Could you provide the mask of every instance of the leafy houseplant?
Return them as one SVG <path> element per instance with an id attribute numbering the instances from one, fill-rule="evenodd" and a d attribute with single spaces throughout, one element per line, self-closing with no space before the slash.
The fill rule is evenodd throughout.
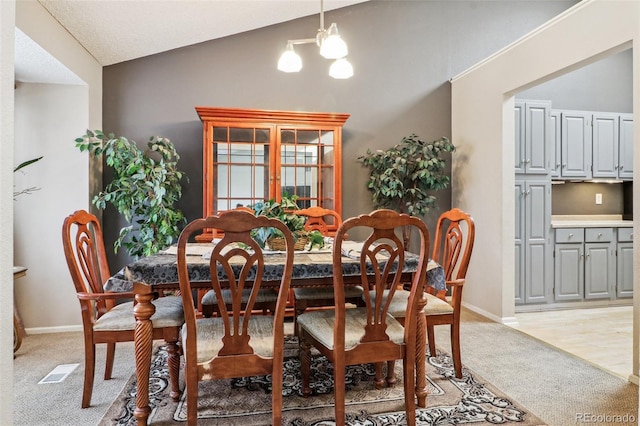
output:
<path id="1" fill-rule="evenodd" d="M 372 194 L 372 201 L 376 208 L 386 208 L 416 216 L 424 217 L 436 204 L 436 198 L 433 192 L 447 187 L 451 180 L 444 170 L 446 165 L 445 154 L 453 152 L 456 147 L 445 137 L 429 142 L 424 141 L 414 134 L 402 138 L 401 142 L 385 151 L 380 150 L 373 152 L 367 149 L 367 154 L 358 158 L 370 171 L 370 176 L 366 186 Z M 404 238 L 405 247 L 408 247 L 409 235 L 405 233 Z"/>
<path id="2" fill-rule="evenodd" d="M 124 246 L 130 255 L 136 257 L 153 254 L 169 246 L 180 233 L 179 225 L 186 221 L 182 212 L 174 207 L 174 203 L 182 196 L 181 180 L 184 174 L 176 169 L 179 156 L 170 140 L 159 136 L 151 137 L 144 152 L 139 148 L 135 142 L 124 137 L 116 137 L 112 134 L 106 135 L 100 130 L 93 131 L 87 130 L 86 134 L 75 140 L 77 148 L 96 157 L 104 156 L 107 166 L 113 168 L 114 174 L 113 179 L 92 201 L 97 208 L 104 209 L 109 202 L 121 213 L 130 224 L 120 230 L 118 239 L 114 242 L 114 251 Z"/>
<path id="3" fill-rule="evenodd" d="M 306 218 L 292 212 L 298 210 L 297 199 L 296 195 L 290 196 L 285 193 L 282 197 L 281 201 L 277 202 L 273 199 L 267 200 L 263 202 L 259 202 L 251 206 L 254 211 L 256 216 L 262 215 L 281 220 L 292 232 L 295 242 L 295 249 L 302 249 L 306 245 L 307 241 L 311 240 L 311 245 L 322 247 L 324 244 L 324 240 L 321 234 L 317 231 L 307 232 L 304 228 Z M 274 228 L 263 228 L 256 231 L 254 235 L 257 242 L 263 247 L 268 244 L 273 247 L 274 239 L 283 238 L 282 233 Z"/>

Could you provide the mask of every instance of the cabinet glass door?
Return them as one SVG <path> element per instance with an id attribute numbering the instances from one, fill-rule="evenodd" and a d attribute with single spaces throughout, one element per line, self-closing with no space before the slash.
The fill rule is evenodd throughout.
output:
<path id="1" fill-rule="evenodd" d="M 330 209 L 334 209 L 334 196 L 335 192 L 334 175 L 334 146 L 335 142 L 333 130 L 283 128 L 278 129 L 280 151 L 279 162 L 280 174 L 278 178 L 280 189 L 280 194 L 295 195 L 299 197 L 297 203 L 300 208 L 307 208 L 313 206 L 320 206 Z"/>
<path id="2" fill-rule="evenodd" d="M 214 178 L 210 180 L 213 204 L 210 208 L 212 212 L 218 212 L 233 209 L 239 206 L 245 206 L 270 198 L 270 176 L 271 164 L 270 141 L 271 129 L 258 127 L 213 126 L 213 146 L 210 172 Z"/>

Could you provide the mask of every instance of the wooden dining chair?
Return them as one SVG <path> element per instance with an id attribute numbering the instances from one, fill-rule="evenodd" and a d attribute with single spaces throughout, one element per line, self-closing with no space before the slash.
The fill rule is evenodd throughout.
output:
<path id="1" fill-rule="evenodd" d="M 204 380 L 215 380 L 258 375 L 270 375 L 272 382 L 272 425 L 281 425 L 284 346 L 284 323 L 285 307 L 292 274 L 294 249 L 293 236 L 286 226 L 279 220 L 240 211 L 230 211 L 224 214 L 195 220 L 187 225 L 182 232 L 178 241 L 178 270 L 180 286 L 184 307 L 194 307 L 186 256 L 186 246 L 191 236 L 205 228 L 218 229 L 224 233 L 220 241 L 214 246 L 209 263 L 211 274 L 211 287 L 217 297 L 219 316 L 211 318 L 197 318 L 194 309 L 185 309 L 185 322 L 182 335 L 182 343 L 185 360 L 185 377 L 187 397 L 187 421 L 189 425 L 197 424 L 198 382 Z M 272 226 L 283 233 L 285 240 L 285 260 L 281 277 L 277 283 L 278 297 L 273 316 L 253 315 L 252 311 L 263 285 L 265 262 L 263 250 L 251 235 L 251 230 Z M 224 302 L 222 295 L 223 289 L 228 289 L 232 297 L 230 305 Z M 248 292 L 249 296 L 245 303 L 242 296 Z"/>
<path id="2" fill-rule="evenodd" d="M 297 333 L 297 317 L 304 312 L 309 307 L 319 307 L 334 306 L 334 298 L 333 289 L 327 288 L 298 287 L 292 289 L 294 308 L 294 332 Z M 295 214 L 307 217 L 304 227 L 307 231 L 318 230 L 324 237 L 334 237 L 338 229 L 342 223 L 342 219 L 338 213 L 332 210 L 317 206 L 304 209 L 296 210 Z M 362 307 L 362 299 L 363 289 L 359 286 L 350 286 L 345 288 L 345 301 Z"/>
<path id="3" fill-rule="evenodd" d="M 305 230 L 309 231 L 318 230 L 323 236 L 330 237 L 334 237 L 338 229 L 342 223 L 342 219 L 336 211 L 318 206 L 314 206 L 304 209 L 295 210 L 294 213 L 301 216 L 305 216 L 307 219 L 304 226 Z"/>
<path id="4" fill-rule="evenodd" d="M 84 210 L 79 210 L 65 218 L 62 229 L 62 236 L 64 253 L 80 304 L 84 334 L 85 360 L 84 386 L 82 400 L 82 408 L 90 407 L 95 370 L 96 345 L 105 343 L 107 348 L 104 380 L 111 379 L 116 346 L 117 342 L 133 342 L 136 322 L 133 310 L 133 292 L 123 293 L 104 292 L 103 285 L 111 275 L 109 270 L 101 227 L 97 218 Z M 157 310 L 151 318 L 153 326 L 153 339 L 164 339 L 169 353 L 168 364 L 171 387 L 171 397 L 178 402 L 180 395 L 179 380 L 180 353 L 177 344 L 179 340 L 180 329 L 184 322 L 181 298 L 173 296 L 159 298 L 153 302 Z M 120 300 L 125 302 L 115 304 Z"/>
<path id="5" fill-rule="evenodd" d="M 218 301 L 214 290 L 199 290 L 199 306 L 204 317 L 210 317 L 220 312 L 217 309 Z M 258 294 L 254 308 L 261 311 L 264 315 L 274 311 L 277 299 L 277 292 L 272 289 L 261 289 Z M 245 206 L 238 206 L 234 209 L 224 211 L 219 214 L 223 214 L 231 211 L 242 211 L 255 214 L 252 208 Z M 222 294 L 224 302 L 229 306 L 232 300 L 231 294 L 228 289 L 223 289 Z M 224 234 L 219 230 L 213 230 L 214 240 L 219 238 Z M 242 300 L 245 305 L 249 297 L 248 291 L 243 294 Z"/>
<path id="6" fill-rule="evenodd" d="M 462 379 L 462 369 L 460 345 L 460 315 L 463 287 L 466 281 L 466 274 L 473 249 L 475 237 L 475 224 L 472 217 L 457 207 L 441 214 L 437 223 L 432 258 L 444 268 L 446 284 L 451 290 L 451 297 L 447 298 L 443 291 L 434 297 L 433 287 L 426 287 L 430 293 L 424 311 L 427 322 L 428 343 L 430 352 L 434 357 L 436 353 L 434 326 L 439 325 L 450 325 L 452 353 L 456 377 Z"/>
<path id="7" fill-rule="evenodd" d="M 473 249 L 475 236 L 475 225 L 472 217 L 458 208 L 454 208 L 441 214 L 438 220 L 434 240 L 432 258 L 443 267 L 447 288 L 451 290 L 451 295 L 447 296 L 448 290 L 437 291 L 427 283 L 427 302 L 423 310 L 426 317 L 428 346 L 431 356 L 436 356 L 434 325 L 450 325 L 451 348 L 456 378 L 462 378 L 462 369 L 460 345 L 460 313 L 463 287 L 466 280 L 466 274 Z M 400 321 L 404 321 L 404 314 L 401 304 L 397 305 L 393 304 L 389 311 Z M 408 297 L 408 292 L 404 292 L 404 298 Z M 400 296 L 396 301 L 402 300 Z"/>
<path id="8" fill-rule="evenodd" d="M 387 382 L 390 386 L 395 382 L 393 369 L 389 369 L 389 361 L 399 359 L 403 360 L 403 372 L 405 407 L 408 425 L 415 425 L 415 401 L 414 397 L 415 377 L 416 333 L 419 297 L 423 293 L 429 250 L 429 235 L 426 225 L 418 218 L 383 209 L 346 220 L 338 230 L 334 239 L 333 265 L 335 309 L 304 312 L 298 318 L 298 326 L 303 396 L 311 395 L 310 381 L 311 347 L 314 347 L 334 365 L 335 418 L 338 425 L 345 425 L 345 370 L 348 365 L 371 363 L 376 365 L 376 386 L 381 387 L 384 382 L 382 375 L 382 364 L 387 361 Z M 345 281 L 342 252 L 343 236 L 356 228 L 364 229 L 368 235 L 358 256 L 360 263 L 360 281 L 363 288 L 365 306 L 347 309 L 345 305 Z M 415 229 L 419 238 L 420 250 L 417 271 L 412 277 L 410 295 L 405 299 L 405 327 L 387 312 L 401 282 L 402 271 L 405 260 L 405 252 L 402 239 L 398 237 L 406 225 Z M 376 296 L 370 298 L 372 291 Z"/>

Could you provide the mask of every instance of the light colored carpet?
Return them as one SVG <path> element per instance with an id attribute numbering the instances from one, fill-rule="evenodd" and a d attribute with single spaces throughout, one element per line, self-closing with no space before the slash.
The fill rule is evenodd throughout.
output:
<path id="1" fill-rule="evenodd" d="M 579 416 L 596 415 L 597 424 L 625 424 L 614 417 L 633 418 L 630 424 L 638 424 L 638 387 L 630 382 L 521 332 L 465 310 L 461 327 L 461 350 L 463 363 L 527 408 L 550 425 L 557 426 L 574 425 L 588 422 L 579 420 Z M 445 350 L 450 349 L 449 329 L 445 326 L 436 327 L 438 346 Z M 597 350 L 598 343 L 594 341 L 593 348 Z"/>
<path id="2" fill-rule="evenodd" d="M 464 364 L 521 404 L 550 425 L 560 426 L 577 424 L 576 416 L 580 414 L 635 416 L 638 420 L 638 390 L 637 386 L 513 329 L 465 311 L 462 327 L 462 359 Z M 14 362 L 14 425 L 34 426 L 65 425 L 97 425 L 134 371 L 133 343 L 118 344 L 113 380 L 107 381 L 102 380 L 104 369 L 104 347 L 99 347 L 92 408 L 80 409 L 83 374 L 84 353 L 81 333 L 60 333 L 56 334 L 26 336 Z M 79 367 L 61 384 L 40 385 L 36 383 L 58 364 L 80 363 Z M 444 351 L 450 351 L 448 327 L 437 327 L 437 343 Z"/>
<path id="3" fill-rule="evenodd" d="M 105 356 L 105 345 L 99 345 L 96 351 L 96 370 L 91 407 L 81 410 L 81 405 L 84 371 L 84 353 L 83 334 L 79 332 L 67 333 L 27 335 L 14 360 L 14 425 L 35 426 L 51 426 L 96 425 L 113 402 L 115 396 L 119 394 L 127 381 L 135 371 L 134 343 L 121 343 L 117 344 L 112 380 L 103 381 Z M 39 384 L 37 383 L 59 364 L 81 364 L 61 383 Z"/>

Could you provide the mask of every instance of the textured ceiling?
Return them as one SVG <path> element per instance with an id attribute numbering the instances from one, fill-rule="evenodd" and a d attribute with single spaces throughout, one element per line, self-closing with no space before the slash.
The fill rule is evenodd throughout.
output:
<path id="1" fill-rule="evenodd" d="M 110 65 L 205 41 L 223 37 L 319 13 L 321 5 L 321 0 L 101 0 L 38 0 L 61 25 L 103 66 Z M 77 84 L 80 80 L 24 34 L 16 28 L 16 80 L 30 82 Z M 363 2 L 368 0 L 323 0 L 323 7 L 325 11 Z"/>
<path id="2" fill-rule="evenodd" d="M 15 70 L 15 77 L 17 81 L 31 83 L 81 84 L 83 81 L 47 52 L 39 45 L 17 28 L 15 30 L 15 54 L 16 54 L 14 66 Z"/>
<path id="3" fill-rule="evenodd" d="M 322 0 L 37 0 L 102 66 L 110 65 L 205 41 L 223 37 L 319 13 Z M 81 84 L 81 80 L 16 27 L 15 69 L 17 81 L 38 83 Z M 323 0 L 323 9 L 327 11 L 363 2 L 368 0 Z"/>

